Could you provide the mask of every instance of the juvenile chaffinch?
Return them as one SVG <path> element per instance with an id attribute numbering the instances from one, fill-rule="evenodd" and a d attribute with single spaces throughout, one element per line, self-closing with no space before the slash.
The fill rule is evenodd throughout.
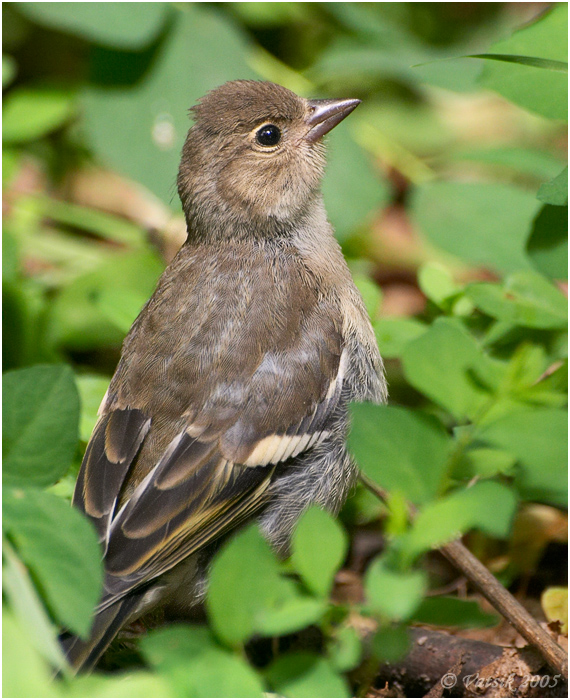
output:
<path id="1" fill-rule="evenodd" d="M 327 218 L 320 189 L 325 163 L 322 137 L 356 108 L 360 100 L 306 100 L 270 82 L 234 81 L 208 93 L 192 110 L 195 121 L 184 144 L 177 187 L 187 221 L 188 237 L 124 340 L 121 359 L 107 392 L 77 480 L 73 503 L 94 522 L 104 550 L 105 584 L 88 643 L 70 636 L 62 643 L 76 668 L 92 668 L 122 626 L 181 590 L 197 599 L 211 555 L 221 538 L 253 517 L 277 552 L 285 555 L 296 520 L 309 505 L 318 504 L 336 514 L 356 479 L 356 468 L 346 449 L 349 401 L 384 401 L 387 396 L 382 364 L 368 316 Z"/>

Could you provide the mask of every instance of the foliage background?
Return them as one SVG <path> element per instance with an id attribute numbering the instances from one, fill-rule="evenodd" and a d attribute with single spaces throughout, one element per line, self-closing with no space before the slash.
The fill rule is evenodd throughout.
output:
<path id="1" fill-rule="evenodd" d="M 5 696 L 260 696 L 266 689 L 288 696 L 349 696 L 367 691 L 379 661 L 393 660 L 406 651 L 409 623 L 428 623 L 499 642 L 510 635 L 430 549 L 465 532 L 471 549 L 543 619 L 565 618 L 551 601 L 565 601 L 567 366 L 566 330 L 567 186 L 567 5 L 500 3 L 3 3 L 3 117 L 4 605 Z M 189 124 L 186 110 L 209 89 L 233 78 L 268 78 L 307 96 L 355 96 L 364 104 L 331 135 L 324 191 L 328 213 L 368 306 L 387 367 L 391 406 L 356 406 L 351 446 L 364 472 L 390 493 L 386 507 L 359 486 L 337 522 L 317 510 L 308 511 L 296 532 L 291 560 L 278 563 L 253 527 L 245 530 L 222 550 L 213 568 L 206 624 L 163 627 L 142 638 L 140 655 L 124 644 L 107 665 L 115 674 L 50 681 L 51 669 L 62 664 L 55 636 L 60 625 L 85 635 L 101 583 L 97 544 L 88 524 L 68 506 L 77 470 L 124 336 L 166 264 L 185 237 L 174 184 L 181 145 Z M 476 54 L 514 54 L 515 62 L 466 57 Z M 407 501 L 420 507 L 413 523 Z"/>

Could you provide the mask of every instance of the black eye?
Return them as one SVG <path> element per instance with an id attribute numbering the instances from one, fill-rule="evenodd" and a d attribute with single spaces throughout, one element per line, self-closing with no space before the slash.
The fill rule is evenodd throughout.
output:
<path id="1" fill-rule="evenodd" d="M 256 134 L 256 139 L 259 144 L 263 146 L 274 146 L 278 144 L 281 138 L 281 132 L 279 128 L 272 124 L 268 124 L 261 127 Z"/>

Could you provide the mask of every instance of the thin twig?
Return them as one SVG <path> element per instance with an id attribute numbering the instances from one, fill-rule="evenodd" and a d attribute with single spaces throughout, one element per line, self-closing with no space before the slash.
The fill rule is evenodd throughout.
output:
<path id="1" fill-rule="evenodd" d="M 473 554 L 464 546 L 459 539 L 439 548 L 440 552 L 472 583 L 493 606 L 521 635 L 527 642 L 536 648 L 550 665 L 568 679 L 568 661 L 566 653 L 550 636 L 527 611 Z M 387 493 L 365 475 L 361 473 L 360 479 L 364 486 L 383 502 L 387 500 Z M 410 503 L 410 512 L 414 515 L 417 509 Z"/>

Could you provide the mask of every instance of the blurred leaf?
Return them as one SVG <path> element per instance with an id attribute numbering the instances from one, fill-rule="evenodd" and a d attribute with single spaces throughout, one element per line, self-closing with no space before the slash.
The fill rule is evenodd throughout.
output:
<path id="1" fill-rule="evenodd" d="M 396 358 L 401 356 L 408 342 L 418 337 L 428 330 L 428 326 L 422 322 L 411 318 L 395 318 L 390 317 L 379 319 L 373 323 L 376 338 L 382 357 L 387 358 Z"/>
<path id="2" fill-rule="evenodd" d="M 298 596 L 286 601 L 276 609 L 267 609 L 258 613 L 256 617 L 256 630 L 261 634 L 269 637 L 285 635 L 307 627 L 318 622 L 322 618 L 328 607 L 326 601 L 302 596 Z"/>
<path id="3" fill-rule="evenodd" d="M 541 210 L 534 222 L 532 231 L 527 243 L 528 256 L 537 270 L 548 277 L 556 279 L 568 279 L 568 208 L 546 204 Z"/>
<path id="4" fill-rule="evenodd" d="M 466 288 L 465 293 L 477 307 L 492 317 L 512 324 L 531 328 L 554 329 L 564 329 L 567 325 L 567 300 L 559 290 L 542 276 L 532 271 L 522 271 L 509 276 L 503 285 L 488 283 L 478 283 L 470 285 Z"/>
<path id="5" fill-rule="evenodd" d="M 4 527 L 14 542 L 24 562 L 34 573 L 57 620 L 77 634 L 87 638 L 92 622 L 92 613 L 102 590 L 101 552 L 95 531 L 85 517 L 60 498 L 40 491 L 5 488 L 3 496 Z"/>
<path id="6" fill-rule="evenodd" d="M 64 365 L 39 365 L 34 367 L 8 372 L 3 375 L 3 479 L 5 483 L 26 486 L 47 486 L 61 478 L 68 470 L 77 445 L 79 414 L 79 398 L 71 369 Z"/>
<path id="7" fill-rule="evenodd" d="M 526 239 L 533 220 L 539 208 L 539 204 L 533 195 L 513 186 L 500 183 L 490 184 L 482 183 L 433 182 L 418 187 L 413 196 L 411 210 L 414 218 L 431 243 L 469 263 L 488 266 L 498 271 L 506 272 L 529 268 L 529 262 L 525 254 Z"/>
<path id="8" fill-rule="evenodd" d="M 402 355 L 403 368 L 407 380 L 417 389 L 448 410 L 458 419 L 466 417 L 473 418 L 490 397 L 488 389 L 480 384 L 474 372 L 482 369 L 491 362 L 483 353 L 475 340 L 457 320 L 440 318 L 435 321 L 426 333 L 407 344 Z"/>
<path id="9" fill-rule="evenodd" d="M 563 506 L 567 505 L 567 436 L 568 416 L 567 411 L 557 409 L 535 408 L 517 410 L 499 418 L 481 428 L 477 435 L 481 439 L 510 453 L 521 462 L 522 467 L 515 481 L 517 487 L 525 499 L 543 501 Z"/>
<path id="10" fill-rule="evenodd" d="M 114 673 L 105 676 L 101 674 L 80 675 L 74 678 L 72 682 L 67 682 L 65 686 L 58 688 L 59 697 L 77 698 L 81 697 L 108 698 L 164 698 L 169 696 L 170 688 L 164 677 L 144 671 L 134 672 L 130 670 L 124 674 Z"/>
<path id="11" fill-rule="evenodd" d="M 328 659 L 307 652 L 298 652 L 285 654 L 279 657 L 265 670 L 265 674 L 274 691 L 280 696 L 302 698 L 351 697 L 345 680 L 333 667 Z"/>
<path id="12" fill-rule="evenodd" d="M 151 632 L 142 642 L 143 652 L 149 663 L 160 671 L 162 678 L 170 684 L 173 697 L 263 697 L 263 686 L 255 670 L 243 659 L 222 648 L 216 643 L 209 629 L 179 625 Z"/>
<path id="13" fill-rule="evenodd" d="M 545 151 L 518 147 L 504 146 L 492 148 L 478 148 L 453 150 L 448 156 L 453 161 L 465 160 L 506 167 L 521 173 L 532 175 L 541 180 L 552 178 L 560 171 L 561 161 L 556 157 Z"/>
<path id="14" fill-rule="evenodd" d="M 251 526 L 238 534 L 224 546 L 214 560 L 210 577 L 207 604 L 209 618 L 213 628 L 222 640 L 230 645 L 241 643 L 250 637 L 256 629 L 258 616 L 268 610 L 277 609 L 291 598 L 291 591 L 287 581 L 280 577 L 277 561 L 269 546 L 255 526 Z"/>
<path id="15" fill-rule="evenodd" d="M 421 290 L 431 301 L 441 308 L 445 308 L 445 302 L 460 291 L 460 287 L 454 283 L 451 273 L 443 266 L 436 263 L 428 262 L 421 267 L 418 273 L 418 283 Z"/>
<path id="16" fill-rule="evenodd" d="M 124 334 L 126 335 L 148 299 L 148 295 L 143 294 L 135 290 L 125 289 L 126 290 L 107 289 L 103 289 L 97 303 L 97 307 L 101 311 L 102 315 Z"/>
<path id="17" fill-rule="evenodd" d="M 309 589 L 318 595 L 325 596 L 329 594 L 336 572 L 345 558 L 348 547 L 348 539 L 343 529 L 333 517 L 314 505 L 302 515 L 293 533 L 292 540 L 292 563 Z"/>
<path id="18" fill-rule="evenodd" d="M 338 671 L 345 672 L 351 670 L 360 664 L 362 653 L 362 642 L 358 633 L 354 627 L 344 626 L 334 631 L 333 643 L 329 646 L 329 652 L 332 664 Z"/>
<path id="19" fill-rule="evenodd" d="M 5 188 L 11 184 L 19 169 L 21 161 L 21 153 L 15 148 L 11 148 L 3 146 L 2 151 L 2 187 Z"/>
<path id="20" fill-rule="evenodd" d="M 529 56 L 501 54 L 486 53 L 488 54 L 473 54 L 467 57 L 474 58 L 499 61 L 534 67 L 557 72 L 568 73 L 568 66 L 567 62 L 540 58 Z"/>
<path id="21" fill-rule="evenodd" d="M 51 681 L 52 674 L 51 670 L 35 649 L 29 637 L 29 631 L 24 629 L 14 618 L 10 612 L 3 610 L 2 621 L 2 654 L 3 668 L 2 691 L 4 697 L 18 698 L 25 697 L 33 698 L 48 697 L 57 697 L 58 693 Z"/>
<path id="22" fill-rule="evenodd" d="M 468 488 L 459 490 L 439 500 L 429 503 L 419 512 L 405 541 L 404 548 L 408 557 L 412 559 L 433 548 L 437 548 L 457 538 L 462 534 L 474 528 L 479 529 L 496 538 L 507 538 L 515 512 L 516 500 L 512 490 L 501 484 L 489 481 L 481 481 Z"/>
<path id="23" fill-rule="evenodd" d="M 2 89 L 6 88 L 14 79 L 17 71 L 17 65 L 13 57 L 9 55 L 2 54 Z"/>
<path id="24" fill-rule="evenodd" d="M 544 203 L 559 206 L 568 206 L 568 166 L 562 172 L 549 182 L 542 185 L 538 191 L 537 198 Z"/>
<path id="25" fill-rule="evenodd" d="M 405 626 L 391 626 L 380 628 L 376 633 L 372 642 L 372 647 L 375 657 L 380 661 L 386 663 L 394 663 L 402 659 L 406 654 L 410 647 L 410 641 L 408 632 Z"/>
<path id="26" fill-rule="evenodd" d="M 480 82 L 483 86 L 494 90 L 516 104 L 549 118 L 567 120 L 568 86 L 568 79 L 565 73 L 527 65 L 520 65 L 493 60 L 486 63 Z M 525 26 L 513 33 L 511 37 L 496 43 L 490 47 L 489 53 L 514 55 L 560 62 L 567 62 L 567 39 L 568 11 L 567 4 L 559 3 L 533 23 Z"/>
<path id="27" fill-rule="evenodd" d="M 383 488 L 400 492 L 409 500 L 415 503 L 425 503 L 437 494 L 448 455 L 450 440 L 443 427 L 436 419 L 420 412 L 392 406 L 378 406 L 370 404 L 352 404 L 351 409 L 353 424 L 349 439 L 350 448 L 362 470 Z"/>
<path id="28" fill-rule="evenodd" d="M 560 630 L 562 634 L 568 635 L 568 587 L 549 587 L 541 594 L 541 605 L 546 617 L 549 622 L 555 621 L 559 621 L 561 626 Z"/>
<path id="29" fill-rule="evenodd" d="M 93 3 L 73 2 L 63 4 L 59 2 L 21 2 L 16 4 L 21 12 L 29 19 L 41 25 L 78 36 L 86 40 L 127 50 L 141 49 L 154 39 L 163 25 L 168 9 L 168 3 L 152 2 L 127 2 Z"/>
<path id="30" fill-rule="evenodd" d="M 60 127 L 68 121 L 75 111 L 75 102 L 74 95 L 69 91 L 52 88 L 42 87 L 29 88 L 25 87 L 17 87 L 6 97 L 3 109 L 2 132 L 3 141 L 7 143 L 23 143 L 37 139 Z"/>
<path id="31" fill-rule="evenodd" d="M 195 3 L 173 6 L 173 27 L 152 58 L 152 69 L 143 80 L 118 91 L 114 85 L 89 85 L 84 91 L 82 100 L 85 112 L 84 127 L 90 142 L 99 157 L 117 170 L 141 183 L 167 203 L 172 201 L 182 145 L 190 124 L 187 118 L 187 109 L 208 91 L 231 79 L 256 78 L 245 62 L 247 43 L 227 17 L 207 7 Z M 93 54 L 92 71 L 108 80 L 125 75 L 125 66 L 130 56 L 123 53 L 99 50 Z M 133 14 L 132 6 L 128 4 L 128 13 Z"/>
<path id="32" fill-rule="evenodd" d="M 496 626 L 500 620 L 496 615 L 483 612 L 476 601 L 466 600 L 450 597 L 435 596 L 425 598 L 413 616 L 414 622 L 419 624 L 450 627 L 474 628 Z"/>
<path id="33" fill-rule="evenodd" d="M 110 383 L 110 378 L 89 374 L 91 375 L 80 375 L 76 377 L 76 381 L 79 392 L 81 407 L 80 430 L 80 439 L 84 442 L 88 442 L 98 417 L 97 413 Z"/>
<path id="34" fill-rule="evenodd" d="M 336 237 L 342 242 L 358 227 L 369 221 L 373 213 L 389 201 L 390 192 L 386 183 L 373 168 L 370 158 L 351 137 L 348 124 L 342 124 L 334 129 L 329 137 L 327 166 L 322 189 L 328 216 L 335 230 Z"/>
<path id="35" fill-rule="evenodd" d="M 499 474 L 503 474 L 512 476 L 514 472 L 513 468 L 516 460 L 508 453 L 501 450 L 483 447 L 471 449 L 464 453 L 456 470 L 456 476 L 470 479 L 476 476 L 484 478 L 490 478 Z"/>
<path id="36" fill-rule="evenodd" d="M 363 274 L 355 273 L 353 275 L 353 279 L 363 299 L 366 309 L 371 320 L 374 320 L 378 314 L 382 300 L 382 290 L 371 278 Z"/>
<path id="37" fill-rule="evenodd" d="M 420 604 L 427 586 L 427 578 L 424 571 L 414 571 L 400 572 L 389 567 L 384 556 L 380 556 L 371 564 L 366 573 L 364 581 L 366 593 L 367 606 L 374 612 L 382 615 L 394 621 L 407 620 L 414 612 Z"/>

